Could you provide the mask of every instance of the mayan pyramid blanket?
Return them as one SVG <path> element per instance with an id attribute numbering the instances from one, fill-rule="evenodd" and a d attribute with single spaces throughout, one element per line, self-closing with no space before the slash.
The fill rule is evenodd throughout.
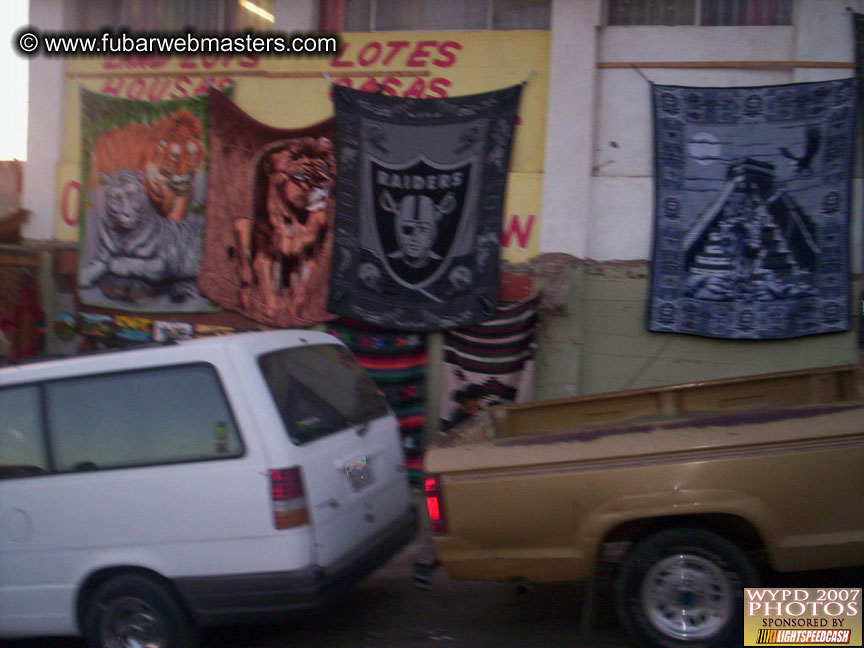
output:
<path id="1" fill-rule="evenodd" d="M 857 94 L 857 80 L 845 80 L 773 86 L 728 88 L 653 87 L 655 139 L 655 206 L 651 296 L 648 329 L 730 339 L 776 339 L 847 330 L 850 326 L 849 225 Z"/>
<path id="2" fill-rule="evenodd" d="M 161 101 L 131 100 L 104 95 L 81 88 L 80 93 L 82 149 L 81 220 L 79 239 L 78 295 L 85 305 L 128 311 L 190 312 L 213 311 L 218 308 L 199 293 L 196 283 L 200 267 L 205 220 L 204 205 L 206 192 L 208 107 L 207 96 Z"/>
<path id="3" fill-rule="evenodd" d="M 333 240 L 333 190 L 335 167 L 331 122 L 327 121 L 302 129 L 289 130 L 272 127 L 256 121 L 220 93 L 211 90 L 211 156 L 207 216 L 208 222 L 199 285 L 202 292 L 221 306 L 268 325 L 282 327 L 306 326 L 333 318 L 325 309 Z"/>
<path id="4" fill-rule="evenodd" d="M 355 355 L 359 363 L 367 372 L 383 393 L 399 421 L 408 468 L 415 472 L 421 468 L 424 445 L 423 441 L 426 416 L 426 391 L 427 339 L 425 334 L 386 330 L 354 320 L 341 319 L 328 325 L 328 332 L 341 340 Z"/>
<path id="5" fill-rule="evenodd" d="M 533 398 L 534 361 L 539 299 L 535 294 L 523 300 L 499 305 L 495 318 L 473 326 L 446 332 L 444 340 L 443 391 L 440 430 L 445 433 L 490 405 L 527 401 Z"/>
<path id="6" fill-rule="evenodd" d="M 493 317 L 498 296 L 501 219 L 516 115 L 521 86 L 476 95 L 441 99 L 405 99 L 334 86 L 338 159 L 336 230 L 332 283 L 328 303 L 329 311 L 384 327 L 405 330 L 434 330 L 465 326 Z"/>

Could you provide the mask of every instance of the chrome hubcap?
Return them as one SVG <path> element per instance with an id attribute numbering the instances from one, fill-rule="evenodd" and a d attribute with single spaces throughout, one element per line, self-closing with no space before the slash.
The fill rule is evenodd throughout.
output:
<path id="1" fill-rule="evenodd" d="M 649 621 L 658 630 L 668 636 L 683 640 L 703 639 L 712 636 L 721 630 L 731 618 L 733 600 L 732 591 L 724 572 L 714 563 L 698 556 L 686 554 L 677 554 L 663 559 L 651 568 L 645 578 L 641 590 L 641 603 Z"/>
<path id="2" fill-rule="evenodd" d="M 163 648 L 167 645 L 166 636 L 166 629 L 160 615 L 149 605 L 140 599 L 132 597 L 122 597 L 114 600 L 108 605 L 103 614 L 100 632 L 103 645 L 107 648 Z"/>

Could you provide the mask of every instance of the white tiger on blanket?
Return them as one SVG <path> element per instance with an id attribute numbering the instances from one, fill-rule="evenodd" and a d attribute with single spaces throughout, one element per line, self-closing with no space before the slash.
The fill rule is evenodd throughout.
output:
<path id="1" fill-rule="evenodd" d="M 102 176 L 100 187 L 94 191 L 103 191 L 103 201 L 94 196 L 94 211 L 98 213 L 101 201 L 101 223 L 92 258 L 82 269 L 79 276 L 79 287 L 87 288 L 107 279 L 143 282 L 149 287 L 151 294 L 168 291 L 173 301 L 182 301 L 197 294 L 195 283 L 200 267 L 203 227 L 203 216 L 190 213 L 184 221 L 169 220 L 157 214 L 150 204 L 141 174 L 124 168 Z"/>

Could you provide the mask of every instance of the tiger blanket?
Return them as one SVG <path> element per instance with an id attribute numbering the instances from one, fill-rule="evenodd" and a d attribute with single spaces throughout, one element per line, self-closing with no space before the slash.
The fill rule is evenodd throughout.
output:
<path id="1" fill-rule="evenodd" d="M 84 305 L 136 312 L 191 312 L 214 311 L 219 309 L 200 293 L 197 286 L 204 232 L 204 203 L 206 194 L 208 102 L 207 97 L 160 101 L 139 101 L 106 96 L 82 88 L 80 97 L 81 109 L 82 157 L 81 212 L 78 288 L 79 299 Z"/>

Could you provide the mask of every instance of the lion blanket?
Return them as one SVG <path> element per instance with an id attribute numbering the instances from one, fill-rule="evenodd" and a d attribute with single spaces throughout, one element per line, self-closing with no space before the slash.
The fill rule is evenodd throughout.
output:
<path id="1" fill-rule="evenodd" d="M 333 244 L 333 194 L 335 163 L 331 121 L 326 121 L 304 129 L 288 130 L 271 127 L 254 120 L 219 92 L 211 91 L 211 150 L 205 252 L 198 284 L 201 291 L 219 305 L 270 326 L 287 327 L 306 326 L 334 318 L 325 309 Z"/>

